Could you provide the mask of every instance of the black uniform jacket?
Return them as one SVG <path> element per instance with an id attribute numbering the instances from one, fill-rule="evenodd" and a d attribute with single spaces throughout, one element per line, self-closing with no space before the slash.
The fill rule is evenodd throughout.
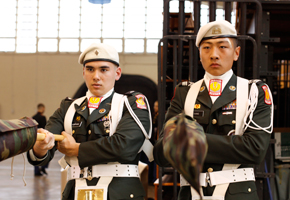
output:
<path id="1" fill-rule="evenodd" d="M 138 165 L 139 157 L 138 151 L 140 150 L 145 138 L 142 132 L 137 124 L 131 116 L 125 105 L 124 104 L 123 115 L 118 125 L 115 133 L 109 138 L 108 126 L 103 123 L 108 120 L 108 114 L 111 107 L 112 95 L 106 99 L 89 116 L 89 110 L 87 106 L 87 99 L 79 106 L 75 105 L 76 112 L 72 122 L 73 136 L 78 143 L 80 143 L 78 159 L 80 168 L 82 168 L 100 164 L 105 164 L 111 162 L 118 162 L 122 164 L 134 164 Z M 115 177 L 111 182 L 108 188 L 108 199 L 112 200 L 119 199 L 144 199 L 145 192 L 139 178 L 121 177 Z M 73 101 L 70 99 L 66 99 L 61 102 L 60 108 L 56 110 L 54 114 L 50 117 L 46 126 L 47 130 L 55 134 L 60 134 L 64 129 L 64 118 L 67 110 Z M 136 95 L 141 93 L 134 92 L 128 95 L 129 102 L 133 110 L 140 120 L 148 133 L 150 124 L 148 110 L 149 105 L 145 108 L 138 108 L 136 102 Z M 65 200 L 74 198 L 74 189 L 75 181 L 71 180 L 67 184 L 64 190 L 62 199 Z M 35 162 L 30 159 L 29 154 L 27 154 L 29 162 L 34 165 L 44 165 L 50 161 L 53 158 L 56 147 L 55 147 L 47 153 L 49 154 L 43 162 Z M 94 178 L 91 182 L 87 180 L 88 185 L 96 185 L 98 178 Z"/>
<path id="2" fill-rule="evenodd" d="M 206 135 L 208 146 L 208 151 L 204 163 L 203 172 L 207 172 L 208 168 L 211 168 L 215 171 L 220 171 L 225 163 L 232 164 L 242 164 L 239 168 L 248 167 L 252 167 L 256 164 L 260 164 L 264 158 L 269 144 L 270 134 L 262 130 L 255 130 L 248 127 L 242 136 L 237 135 L 227 136 L 230 131 L 235 129 L 235 122 L 236 110 L 235 106 L 236 94 L 236 89 L 248 89 L 246 88 L 237 88 L 237 78 L 234 74 L 225 87 L 220 97 L 212 104 L 205 82 L 200 86 L 205 88 L 200 90 L 196 102 L 191 102 L 196 104 L 193 117 L 203 126 Z M 255 183 L 252 181 L 230 184 L 226 193 L 225 200 L 234 200 L 249 199 L 253 200 L 258 199 Z M 257 83 L 259 91 L 258 104 L 254 114 L 253 120 L 261 127 L 269 127 L 271 119 L 271 105 L 267 104 L 265 100 L 265 93 L 262 87 L 264 83 L 260 81 Z M 190 87 L 179 85 L 176 88 L 175 95 L 172 100 L 165 117 L 165 121 L 182 112 L 187 94 Z M 161 130 L 160 138 L 154 146 L 154 158 L 157 164 L 161 166 L 165 166 L 169 164 L 163 154 L 163 146 L 162 144 L 163 134 Z M 179 199 L 191 199 L 190 188 L 185 186 L 180 190 Z M 211 195 L 215 187 L 207 187 L 203 189 L 205 196 Z"/>

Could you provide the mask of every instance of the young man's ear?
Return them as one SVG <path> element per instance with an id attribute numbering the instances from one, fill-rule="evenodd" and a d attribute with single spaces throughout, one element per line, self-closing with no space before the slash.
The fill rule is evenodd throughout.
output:
<path id="1" fill-rule="evenodd" d="M 120 79 L 122 71 L 120 67 L 117 67 L 116 71 L 116 75 L 115 80 L 118 81 Z"/>
<path id="2" fill-rule="evenodd" d="M 237 61 L 239 57 L 241 47 L 239 46 L 238 45 L 235 49 L 234 56 L 234 61 Z"/>

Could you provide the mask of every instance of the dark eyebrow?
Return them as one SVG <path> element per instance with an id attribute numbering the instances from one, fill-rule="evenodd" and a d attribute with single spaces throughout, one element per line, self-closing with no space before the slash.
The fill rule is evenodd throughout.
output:
<path id="1" fill-rule="evenodd" d="M 227 43 L 229 44 L 228 40 L 225 40 L 217 42 L 218 44 Z"/>
<path id="2" fill-rule="evenodd" d="M 105 66 L 101 66 L 99 67 L 103 69 L 106 68 L 111 68 L 109 66 L 103 65 Z"/>
<path id="3" fill-rule="evenodd" d="M 204 44 L 206 43 L 207 44 L 212 44 L 212 42 L 205 41 L 201 43 Z"/>
<path id="4" fill-rule="evenodd" d="M 228 40 L 223 40 L 216 42 L 217 44 L 228 43 L 229 43 Z M 214 42 L 204 41 L 203 44 L 206 43 L 212 45 L 213 43 Z"/>
<path id="5" fill-rule="evenodd" d="M 89 65 L 84 66 L 87 68 L 96 68 L 96 67 Z M 98 67 L 104 69 L 106 68 L 108 68 L 110 67 L 105 65 L 103 66 Z"/>

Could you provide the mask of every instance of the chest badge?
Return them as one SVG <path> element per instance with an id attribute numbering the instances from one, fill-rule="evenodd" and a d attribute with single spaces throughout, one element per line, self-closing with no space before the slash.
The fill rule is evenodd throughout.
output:
<path id="1" fill-rule="evenodd" d="M 78 115 L 76 118 L 76 121 L 80 121 L 81 119 L 80 115 L 79 117 Z"/>
<path id="2" fill-rule="evenodd" d="M 222 80 L 220 79 L 211 79 L 209 83 L 209 95 L 212 96 L 220 96 L 222 92 Z"/>
<path id="3" fill-rule="evenodd" d="M 200 109 L 201 108 L 201 104 L 195 104 L 194 109 Z"/>
<path id="4" fill-rule="evenodd" d="M 95 108 L 96 110 L 99 106 L 101 102 L 102 96 L 101 98 L 99 97 L 90 97 L 88 104 L 89 109 L 90 108 Z"/>

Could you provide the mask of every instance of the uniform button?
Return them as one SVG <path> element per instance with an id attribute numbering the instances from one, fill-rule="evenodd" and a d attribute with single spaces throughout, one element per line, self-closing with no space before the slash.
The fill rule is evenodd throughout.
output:
<path id="1" fill-rule="evenodd" d="M 134 195 L 132 194 L 130 194 L 130 198 L 134 198 Z"/>
<path id="2" fill-rule="evenodd" d="M 75 130 L 73 130 L 72 133 L 73 135 L 75 132 Z"/>
<path id="3" fill-rule="evenodd" d="M 214 118 L 212 121 L 212 124 L 216 124 L 217 122 L 216 118 L 215 120 Z"/>
<path id="4" fill-rule="evenodd" d="M 213 172 L 213 168 L 208 168 L 207 172 L 208 171 L 209 172 Z"/>
<path id="5" fill-rule="evenodd" d="M 251 188 L 248 188 L 248 192 L 251 192 Z"/>
<path id="6" fill-rule="evenodd" d="M 91 134 L 91 130 L 88 130 L 88 134 Z"/>
<path id="7" fill-rule="evenodd" d="M 232 120 L 232 124 L 236 124 L 236 121 L 234 120 Z"/>

